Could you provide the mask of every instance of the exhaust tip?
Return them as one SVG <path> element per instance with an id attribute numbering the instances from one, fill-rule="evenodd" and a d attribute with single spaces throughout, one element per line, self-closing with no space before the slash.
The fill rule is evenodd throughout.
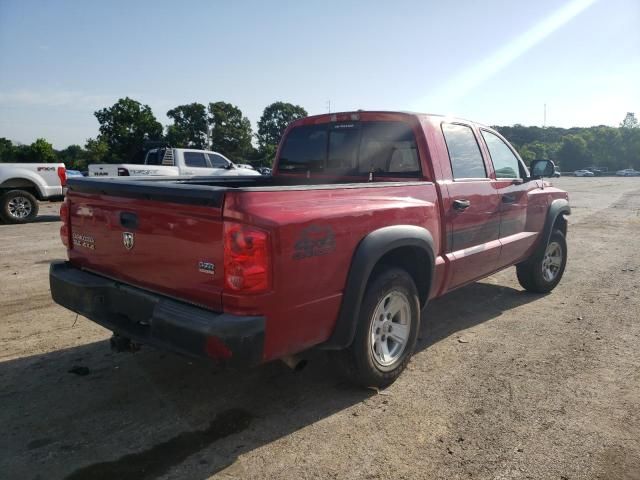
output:
<path id="1" fill-rule="evenodd" d="M 305 368 L 308 362 L 307 359 L 296 356 L 286 356 L 281 359 L 289 368 L 295 372 L 298 372 Z"/>

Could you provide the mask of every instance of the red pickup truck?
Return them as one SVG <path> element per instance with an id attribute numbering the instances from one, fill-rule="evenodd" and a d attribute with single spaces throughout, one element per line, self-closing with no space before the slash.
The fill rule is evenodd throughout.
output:
<path id="1" fill-rule="evenodd" d="M 469 121 L 433 115 L 362 111 L 307 117 L 291 124 L 283 135 L 271 177 L 226 178 L 209 177 L 69 179 L 66 199 L 61 209 L 61 237 L 68 250 L 68 261 L 50 265 L 51 295 L 56 302 L 114 331 L 116 346 L 126 342 L 149 344 L 190 355 L 207 357 L 229 365 L 252 365 L 276 359 L 288 360 L 314 346 L 332 351 L 353 381 L 368 386 L 386 386 L 396 379 L 408 362 L 417 337 L 422 310 L 430 299 L 516 264 L 518 280 L 526 290 L 549 293 L 561 279 L 567 259 L 565 216 L 570 213 L 567 193 L 544 182 L 541 177 L 553 175 L 553 162 L 536 160 L 529 170 L 506 140 L 490 128 Z"/>

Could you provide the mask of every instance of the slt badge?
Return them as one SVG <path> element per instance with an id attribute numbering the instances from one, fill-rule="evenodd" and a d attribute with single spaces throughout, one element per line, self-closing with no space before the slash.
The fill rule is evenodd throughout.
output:
<path id="1" fill-rule="evenodd" d="M 128 232 L 123 232 L 122 235 L 123 244 L 126 249 L 127 250 L 131 250 L 134 246 L 134 241 L 135 243 L 134 237 L 134 233 Z"/>

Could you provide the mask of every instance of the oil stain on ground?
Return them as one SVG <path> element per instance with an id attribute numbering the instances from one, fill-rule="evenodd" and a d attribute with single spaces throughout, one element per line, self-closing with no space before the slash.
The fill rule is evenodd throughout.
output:
<path id="1" fill-rule="evenodd" d="M 141 452 L 124 456 L 117 460 L 108 462 L 102 462 L 84 467 L 70 474 L 66 480 L 100 480 L 104 479 L 135 480 L 151 479 L 163 474 L 173 466 L 181 463 L 188 457 L 218 440 L 246 429 L 253 418 L 252 414 L 240 409 L 232 409 L 219 413 L 206 429 L 182 433 L 166 441 Z"/>

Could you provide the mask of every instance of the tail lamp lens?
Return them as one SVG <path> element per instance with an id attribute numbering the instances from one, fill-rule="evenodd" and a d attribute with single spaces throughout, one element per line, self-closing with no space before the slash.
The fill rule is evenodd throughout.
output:
<path id="1" fill-rule="evenodd" d="M 267 232 L 257 228 L 233 222 L 224 222 L 224 266 L 225 288 L 233 292 L 252 293 L 263 292 L 269 288 L 270 278 L 269 269 L 270 261 L 269 236 Z"/>
<path id="2" fill-rule="evenodd" d="M 63 166 L 59 166 L 57 169 L 57 174 L 60 180 L 61 184 L 62 187 L 66 186 L 67 177 L 66 174 L 66 168 Z"/>
<path id="3" fill-rule="evenodd" d="M 60 228 L 60 234 L 61 240 L 65 247 L 70 248 L 70 212 L 69 203 L 67 198 L 61 203 L 60 212 L 60 217 L 62 224 Z"/>

